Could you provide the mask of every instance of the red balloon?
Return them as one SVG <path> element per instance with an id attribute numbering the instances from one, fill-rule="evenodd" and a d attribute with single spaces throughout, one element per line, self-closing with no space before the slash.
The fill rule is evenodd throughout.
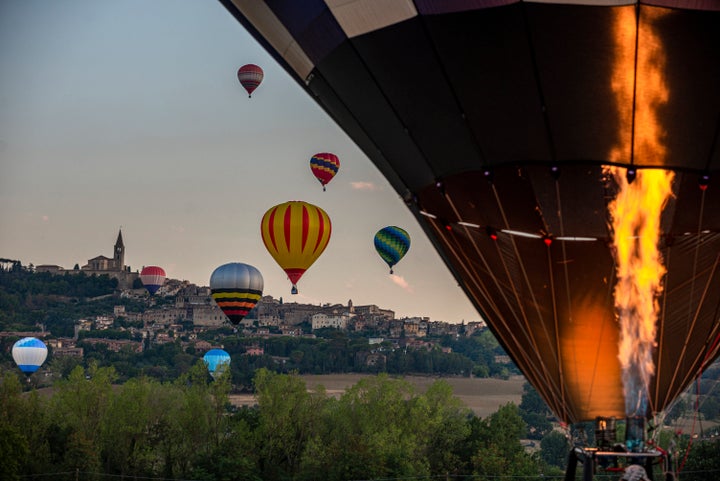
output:
<path id="1" fill-rule="evenodd" d="M 248 93 L 250 98 L 254 90 L 259 86 L 263 79 L 264 73 L 261 67 L 253 64 L 248 64 L 241 66 L 237 73 L 238 79 Z"/>

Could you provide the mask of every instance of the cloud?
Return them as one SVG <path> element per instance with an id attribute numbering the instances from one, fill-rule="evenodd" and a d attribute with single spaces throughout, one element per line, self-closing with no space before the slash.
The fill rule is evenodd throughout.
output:
<path id="1" fill-rule="evenodd" d="M 377 190 L 377 188 L 375 184 L 371 182 L 351 182 L 350 184 L 353 190 L 358 190 L 373 191 Z"/>
<path id="2" fill-rule="evenodd" d="M 185 233 L 186 230 L 184 226 L 181 226 L 173 225 L 170 227 L 171 231 L 178 233 Z"/>
<path id="3" fill-rule="evenodd" d="M 405 279 L 401 276 L 396 275 L 391 273 L 390 278 L 393 283 L 394 283 L 400 287 L 404 290 L 409 293 L 413 293 L 414 292 L 412 288 Z"/>
<path id="4" fill-rule="evenodd" d="M 44 214 L 41 218 L 43 222 L 45 222 L 49 221 L 49 216 L 45 215 Z"/>

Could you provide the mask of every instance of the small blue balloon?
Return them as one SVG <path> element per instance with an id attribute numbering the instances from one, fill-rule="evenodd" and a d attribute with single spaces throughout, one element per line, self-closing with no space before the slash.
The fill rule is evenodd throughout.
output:
<path id="1" fill-rule="evenodd" d="M 211 349 L 204 355 L 203 359 L 213 379 L 215 379 L 223 373 L 228 368 L 231 359 L 229 354 L 225 351 L 221 349 Z"/>

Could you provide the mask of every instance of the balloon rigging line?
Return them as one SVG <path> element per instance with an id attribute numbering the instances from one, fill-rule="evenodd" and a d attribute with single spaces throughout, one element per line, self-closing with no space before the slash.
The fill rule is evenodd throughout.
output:
<path id="1" fill-rule="evenodd" d="M 676 366 L 669 386 L 673 386 L 681 365 L 686 355 L 689 340 L 695 328 L 697 319 L 700 317 L 699 314 L 710 287 L 719 263 L 720 263 L 720 253 L 716 258 L 710 273 L 697 308 L 691 324 L 687 333 L 684 344 L 675 366 Z M 689 382 L 697 373 L 693 370 L 689 370 L 687 374 L 682 378 L 680 386 L 685 386 L 684 382 Z M 697 365 L 700 356 L 703 352 L 699 352 L 692 365 Z M 669 395 L 666 392 L 666 403 Z"/>
<path id="2" fill-rule="evenodd" d="M 561 389 L 563 397 L 562 401 L 565 406 L 565 393 L 564 378 L 561 347 L 560 344 L 560 328 L 559 328 L 555 297 L 554 282 L 552 289 L 553 297 L 553 304 L 555 324 L 555 335 L 559 372 L 561 383 Z M 567 297 L 567 313 L 568 319 L 571 323 L 573 321 L 570 291 L 568 265 L 566 246 L 563 242 L 561 248 L 563 263 L 562 261 L 565 280 L 565 289 Z M 560 234 L 564 238 L 564 221 L 562 211 L 562 206 L 559 183 L 559 179 L 555 179 L 555 189 L 558 217 L 560 228 Z M 547 253 L 549 258 L 551 253 L 548 245 Z M 577 365 L 577 360 L 575 357 L 573 365 Z M 549 269 L 552 270 L 552 265 L 549 265 Z M 573 349 L 573 354 L 576 352 Z M 550 264 L 550 257 L 548 261 Z"/>
<path id="3" fill-rule="evenodd" d="M 555 333 L 554 337 L 555 345 L 555 355 L 557 364 L 558 378 L 560 382 L 561 402 L 564 409 L 566 405 L 565 392 L 564 377 L 558 322 L 558 314 L 556 297 L 554 276 L 552 262 L 552 254 L 550 246 L 546 246 L 546 252 L 547 264 L 551 295 Z M 563 419 L 567 417 L 567 412 L 563 409 L 561 416 Z"/>
<path id="4" fill-rule="evenodd" d="M 509 280 L 511 284 L 514 295 L 523 315 L 523 320 L 525 324 L 525 329 L 530 338 L 530 341 L 535 353 L 540 353 L 539 346 L 536 340 L 533 332 L 529 324 L 529 320 L 524 310 L 522 301 L 519 296 L 519 290 L 514 286 L 514 282 L 509 272 L 505 258 L 501 253 L 500 258 Z M 514 238 L 511 236 L 509 240 L 519 267 L 522 272 L 529 290 L 532 301 L 538 311 L 538 319 L 543 319 L 536 299 L 523 262 L 520 255 Z M 492 191 L 502 218 L 505 229 L 509 227 L 506 214 L 504 210 L 497 189 L 493 183 Z M 542 367 L 547 381 L 553 380 L 549 373 L 548 367 L 542 359 L 538 359 Z M 547 339 L 551 338 L 543 322 L 541 323 Z M 557 391 L 559 388 L 553 381 L 553 386 Z M 558 392 L 555 394 L 562 394 Z"/>
<path id="5" fill-rule="evenodd" d="M 554 336 L 551 337 L 545 326 L 545 322 L 541 322 L 547 339 L 554 338 L 555 350 L 554 355 L 557 366 L 557 371 L 560 387 L 561 404 L 563 407 L 562 418 L 567 418 L 568 414 L 566 410 L 566 391 L 564 383 L 564 377 L 558 320 L 558 313 L 553 266 L 552 261 L 552 253 L 550 247 L 551 244 L 546 244 L 546 249 L 547 269 L 550 286 L 550 294 L 552 307 L 554 330 Z M 544 232 L 550 232 L 544 213 L 539 204 L 536 204 L 536 210 L 543 225 Z M 562 229 L 562 217 L 559 199 L 558 200 L 558 214 L 561 227 L 561 233 L 565 233 Z M 567 274 L 567 260 L 564 256 L 563 263 Z M 556 197 L 558 194 L 558 183 L 556 179 L 555 183 Z M 538 314 L 541 320 L 540 313 L 538 309 Z"/>
<path id="6" fill-rule="evenodd" d="M 668 296 L 666 291 L 662 297 L 661 312 L 659 318 L 664 322 L 659 322 L 658 337 L 658 345 L 656 369 L 656 373 L 658 373 L 662 372 L 661 368 L 663 355 L 662 354 L 663 342 L 665 335 L 665 324 L 664 320 L 666 319 L 667 311 L 667 300 Z M 672 247 L 668 246 L 666 251 L 665 258 L 666 273 L 665 278 L 665 286 L 667 286 L 670 269 L 670 260 Z M 660 384 L 658 381 L 656 374 L 655 389 L 655 395 L 654 399 L 659 399 L 660 395 Z"/>
<path id="7" fill-rule="evenodd" d="M 705 190 L 701 191 L 700 210 L 698 216 L 697 238 L 695 244 L 693 265 L 690 288 L 690 292 L 688 296 L 688 308 L 686 320 L 686 331 L 685 342 L 680 354 L 679 359 L 683 359 L 687 348 L 688 341 L 697 317 L 693 317 L 692 310 L 693 300 L 695 289 L 695 280 L 698 273 L 698 261 L 701 243 L 701 238 L 700 234 L 702 230 L 705 200 Z M 678 374 L 680 367 L 680 362 L 677 362 L 669 386 L 672 387 Z M 708 278 L 708 285 L 711 281 L 713 276 L 712 271 Z M 702 299 L 698 304 L 697 310 L 699 311 L 702 306 Z M 682 380 L 683 384 L 687 380 L 687 376 Z M 717 265 L 717 258 L 713 270 L 714 271 Z M 669 395 L 666 392 L 666 403 Z"/>
<path id="8" fill-rule="evenodd" d="M 484 264 L 485 268 L 493 280 L 498 291 L 513 315 L 517 323 L 520 325 L 520 319 L 512 307 L 512 304 L 506 296 L 505 291 L 499 280 L 491 269 L 472 235 L 468 236 L 478 256 Z M 546 368 L 544 375 L 537 371 L 536 365 L 540 365 L 545 368 L 544 364 L 541 359 L 537 359 L 537 363 L 533 362 L 528 358 L 528 353 L 521 349 L 521 354 L 525 362 L 525 366 L 529 372 L 534 372 L 536 379 L 548 379 Z M 506 323 L 505 319 L 497 309 L 494 300 L 490 302 L 496 309 L 497 316 L 506 331 L 515 343 L 519 345 L 514 332 Z M 446 194 L 446 198 L 451 208 L 457 216 L 459 214 L 451 198 Z M 545 398 L 549 399 L 553 399 L 545 389 L 543 384 L 543 388 L 538 390 L 545 394 Z M 487 289 L 483 287 L 481 290 L 486 298 L 491 298 Z M 526 339 L 534 345 L 526 330 L 522 329 Z M 449 247 L 457 259 L 461 260 L 450 244 Z M 433 226 L 439 234 L 441 231 L 433 222 Z M 512 281 L 506 269 L 506 274 L 512 284 Z M 537 348 L 532 351 L 536 354 L 539 352 Z M 472 265 L 468 259 L 465 260 L 467 264 Z M 499 334 L 501 338 L 505 339 L 504 335 Z M 495 246 L 501 254 L 499 246 Z M 504 262 L 502 255 L 500 255 L 501 260 Z M 468 234 L 468 228 L 464 229 Z M 475 278 L 481 278 L 477 274 Z M 465 262 L 460 264 L 465 266 Z"/>

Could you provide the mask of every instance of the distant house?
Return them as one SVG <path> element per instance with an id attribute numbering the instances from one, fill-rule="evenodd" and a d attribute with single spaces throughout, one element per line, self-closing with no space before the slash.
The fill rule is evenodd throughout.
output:
<path id="1" fill-rule="evenodd" d="M 108 349 L 114 352 L 119 352 L 124 349 L 128 349 L 136 353 L 141 353 L 143 350 L 143 346 L 142 342 L 120 339 L 89 338 L 83 339 L 83 342 L 93 345 L 102 344 L 107 345 Z"/>
<path id="2" fill-rule="evenodd" d="M 56 265 L 37 265 L 39 266 L 35 266 L 35 271 L 38 272 L 48 272 L 52 274 L 60 274 L 64 272 L 64 268 L 60 266 Z"/>
<path id="3" fill-rule="evenodd" d="M 251 346 L 249 347 L 248 347 L 245 353 L 245 355 L 252 356 L 260 356 L 264 355 L 264 348 L 257 346 Z"/>
<path id="4" fill-rule="evenodd" d="M 199 340 L 194 343 L 194 347 L 196 351 L 205 352 L 209 351 L 212 347 L 212 345 L 207 341 L 203 340 Z"/>

